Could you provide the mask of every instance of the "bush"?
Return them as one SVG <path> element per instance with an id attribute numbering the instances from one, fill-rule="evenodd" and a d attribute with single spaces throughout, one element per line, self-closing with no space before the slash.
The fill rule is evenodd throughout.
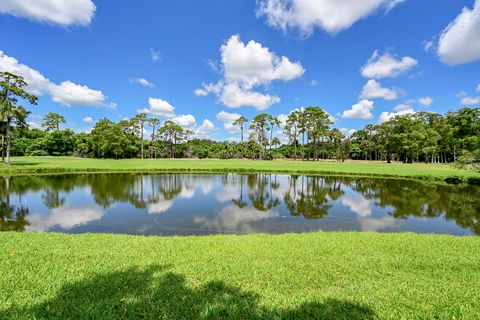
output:
<path id="1" fill-rule="evenodd" d="M 30 151 L 28 155 L 31 156 L 48 156 L 49 154 L 44 150 L 32 150 L 34 151 Z"/>

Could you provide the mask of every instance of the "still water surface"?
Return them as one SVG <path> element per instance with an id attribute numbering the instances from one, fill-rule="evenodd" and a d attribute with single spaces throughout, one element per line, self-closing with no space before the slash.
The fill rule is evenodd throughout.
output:
<path id="1" fill-rule="evenodd" d="M 436 233 L 463 235 L 480 234 L 480 188 L 473 186 L 454 186 L 396 179 L 278 175 L 272 174 L 239 175 L 232 174 L 96 174 L 0 177 L 0 230 L 34 231 L 41 232 L 50 231 L 72 233 L 98 232 L 155 235 L 184 235 L 264 233 L 275 233 L 323 231 L 362 231 Z"/>

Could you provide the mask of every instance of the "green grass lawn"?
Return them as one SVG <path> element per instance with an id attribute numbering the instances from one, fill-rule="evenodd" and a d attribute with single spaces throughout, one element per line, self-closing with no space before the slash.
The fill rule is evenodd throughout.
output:
<path id="1" fill-rule="evenodd" d="M 253 319 L 260 318 L 321 319 L 480 319 L 480 238 L 430 235 L 361 233 L 325 233 L 270 235 L 188 237 L 143 237 L 112 235 L 84 235 L 0 233 L 0 319 L 59 318 L 81 319 L 120 318 L 202 319 L 215 318 Z"/>
<path id="2" fill-rule="evenodd" d="M 12 167 L 1 167 L 0 172 L 42 172 L 65 171 L 120 171 L 124 170 L 131 171 L 195 171 L 210 172 L 219 171 L 242 172 L 262 172 L 317 173 L 340 174 L 372 175 L 395 176 L 412 177 L 430 179 L 444 179 L 448 177 L 459 177 L 463 178 L 480 177 L 478 173 L 462 170 L 458 170 L 449 165 L 433 164 L 412 164 L 376 162 L 349 161 L 345 162 L 325 161 L 320 162 L 306 161 L 263 161 L 241 160 L 184 160 L 178 159 L 170 160 L 164 159 L 160 160 L 148 159 L 143 160 L 139 159 L 117 160 L 87 159 L 68 157 L 20 157 L 12 159 Z"/>

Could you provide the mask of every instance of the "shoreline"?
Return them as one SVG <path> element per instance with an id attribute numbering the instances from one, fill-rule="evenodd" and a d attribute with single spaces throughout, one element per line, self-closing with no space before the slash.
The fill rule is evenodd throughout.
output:
<path id="1" fill-rule="evenodd" d="M 342 163 L 325 161 L 325 162 L 283 161 L 261 163 L 259 160 L 233 160 L 237 165 L 242 162 L 250 164 L 260 164 L 259 168 L 245 167 L 208 167 L 213 163 L 225 160 L 195 160 L 177 159 L 173 160 L 153 159 L 106 160 L 102 159 L 74 159 L 74 161 L 81 161 L 112 162 L 121 161 L 125 162 L 132 161 L 150 162 L 155 161 L 159 162 L 157 167 L 146 167 L 138 166 L 118 168 L 109 168 L 93 165 L 84 167 L 63 165 L 43 167 L 39 166 L 19 166 L 14 164 L 9 167 L 0 167 L 0 176 L 17 176 L 33 174 L 37 175 L 66 174 L 117 173 L 159 173 L 223 174 L 227 173 L 238 174 L 275 174 L 292 175 L 339 176 L 365 178 L 405 179 L 418 181 L 441 182 L 452 184 L 463 184 L 480 185 L 480 174 L 459 169 L 457 174 L 445 173 L 438 174 L 434 172 L 418 173 L 419 172 L 403 173 L 363 172 L 342 168 L 342 164 L 355 164 L 360 170 L 363 165 L 379 164 L 397 166 L 409 166 L 410 164 L 397 163 L 389 164 L 378 162 L 373 163 L 365 162 L 352 162 Z M 189 164 L 195 162 L 196 167 L 176 166 L 170 165 L 173 161 L 179 164 Z M 305 165 L 305 168 L 284 168 L 290 164 L 294 164 L 298 166 Z M 320 167 L 332 164 L 338 168 L 332 169 L 325 169 Z M 424 165 L 428 169 L 428 164 L 412 164 L 416 165 Z M 319 168 L 311 168 L 317 163 Z M 205 162 L 205 166 L 197 165 Z M 274 168 L 277 163 L 279 168 Z"/>

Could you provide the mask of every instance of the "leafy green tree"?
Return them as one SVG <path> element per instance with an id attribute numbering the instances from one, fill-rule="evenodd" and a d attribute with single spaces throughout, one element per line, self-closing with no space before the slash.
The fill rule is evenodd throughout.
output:
<path id="1" fill-rule="evenodd" d="M 479 144 L 480 134 L 480 108 L 463 108 L 454 112 L 448 112 L 446 116 L 447 122 L 452 128 L 452 133 L 453 138 L 452 140 L 453 158 L 455 162 L 458 156 L 465 152 L 471 153 L 473 151 L 480 148 Z"/>
<path id="2" fill-rule="evenodd" d="M 175 158 L 175 151 L 174 149 L 177 142 L 182 136 L 184 132 L 183 128 L 182 127 L 171 120 L 168 120 L 164 122 L 163 126 L 161 126 L 159 130 L 159 134 L 162 136 L 165 141 L 169 143 L 170 149 L 170 156 L 171 158 Z"/>
<path id="3" fill-rule="evenodd" d="M 64 116 L 57 113 L 51 112 L 47 113 L 43 118 L 42 128 L 43 126 L 47 132 L 54 131 L 54 130 L 59 131 L 59 127 L 61 123 L 66 123 L 66 120 Z"/>
<path id="4" fill-rule="evenodd" d="M 66 155 L 70 155 L 73 153 L 75 146 L 75 141 L 74 137 L 75 133 L 69 129 L 65 129 L 67 130 L 54 131 L 45 136 L 44 141 L 44 146 L 49 155 L 60 156 Z"/>
<path id="5" fill-rule="evenodd" d="M 109 141 L 109 137 L 115 123 L 106 118 L 103 118 L 96 122 L 96 123 L 90 134 L 92 138 L 92 147 L 94 156 L 98 158 L 106 158 L 109 156 L 108 151 L 108 144 L 112 141 Z"/>
<path id="6" fill-rule="evenodd" d="M 25 90 L 27 84 L 21 76 L 8 72 L 0 72 L 0 115 L 3 120 L 6 121 L 6 155 L 5 164 L 10 166 L 11 130 L 12 121 L 16 120 L 19 122 L 25 122 L 26 117 L 28 116 L 28 112 L 22 107 L 17 105 L 19 98 L 26 100 L 32 105 L 36 105 L 38 98 Z"/>
<path id="7" fill-rule="evenodd" d="M 75 134 L 74 139 L 74 149 L 75 155 L 79 156 L 84 157 L 90 152 L 90 146 L 91 142 L 90 139 L 90 135 L 84 132 L 80 132 Z"/>
<path id="8" fill-rule="evenodd" d="M 342 140 L 346 138 L 345 137 L 342 132 L 338 129 L 337 128 L 333 128 L 329 133 L 329 138 L 332 144 L 333 149 L 335 152 L 335 157 L 337 161 L 341 160 L 344 161 L 345 157 L 343 147 L 344 147 L 343 142 Z"/>
<path id="9" fill-rule="evenodd" d="M 394 122 L 388 121 L 377 126 L 377 130 L 379 138 L 379 146 L 381 150 L 385 156 L 388 163 L 391 163 L 392 159 L 392 155 L 398 147 L 394 138 Z"/>
<path id="10" fill-rule="evenodd" d="M 325 139 L 329 131 L 329 127 L 332 123 L 328 114 L 324 110 L 319 107 L 315 106 L 311 106 L 306 108 L 304 112 L 307 119 L 307 133 L 314 146 L 314 160 L 319 160 L 318 151 L 318 146 L 320 141 Z"/>
<path id="11" fill-rule="evenodd" d="M 252 160 L 256 159 L 257 155 L 261 154 L 261 153 L 263 149 L 261 145 L 253 138 L 255 137 L 251 137 L 247 142 L 247 148 L 245 148 L 245 152 L 244 154 L 247 158 L 251 158 Z"/>

